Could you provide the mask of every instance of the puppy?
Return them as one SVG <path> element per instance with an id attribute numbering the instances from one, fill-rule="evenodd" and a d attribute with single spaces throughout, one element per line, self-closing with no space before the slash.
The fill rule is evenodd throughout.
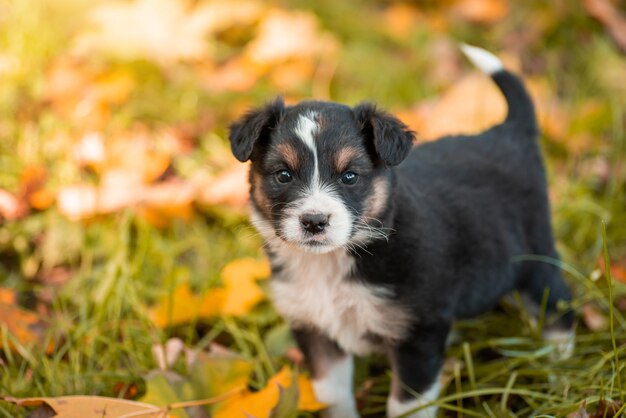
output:
<path id="1" fill-rule="evenodd" d="M 434 417 L 446 341 L 453 321 L 492 309 L 501 297 L 516 289 L 532 304 L 539 308 L 547 288 L 546 314 L 557 314 L 557 301 L 571 299 L 557 267 L 547 262 L 519 261 L 528 254 L 557 259 L 552 233 L 544 167 L 537 142 L 538 129 L 532 102 L 520 79 L 503 68 L 501 62 L 487 51 L 466 45 L 461 48 L 474 64 L 490 75 L 507 100 L 508 114 L 504 122 L 476 136 L 451 136 L 413 147 L 414 134 L 398 119 L 366 102 L 353 108 L 341 104 L 312 101 L 286 107 L 280 99 L 248 113 L 231 126 L 229 137 L 233 154 L 239 161 L 252 161 L 249 177 L 253 223 L 264 238 L 272 269 L 271 287 L 276 308 L 289 322 L 311 372 L 316 398 L 327 405 L 325 416 L 335 418 L 358 417 L 352 392 L 353 356 L 379 351 L 388 354 L 393 374 L 387 408 L 388 416 Z M 573 313 L 560 311 L 557 319 L 544 336 L 555 339 L 565 355 L 571 348 Z"/>

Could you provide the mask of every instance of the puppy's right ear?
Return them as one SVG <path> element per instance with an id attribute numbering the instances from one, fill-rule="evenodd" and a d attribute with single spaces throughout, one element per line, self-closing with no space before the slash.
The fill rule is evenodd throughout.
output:
<path id="1" fill-rule="evenodd" d="M 255 145 L 268 138 L 271 130 L 276 127 L 284 111 L 284 102 L 280 96 L 273 101 L 260 108 L 252 109 L 237 121 L 230 125 L 229 138 L 232 152 L 237 159 L 242 162 L 248 161 L 251 157 Z"/>

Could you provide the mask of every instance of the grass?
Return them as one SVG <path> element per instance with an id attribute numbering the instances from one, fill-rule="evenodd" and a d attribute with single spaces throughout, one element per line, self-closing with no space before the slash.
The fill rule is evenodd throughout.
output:
<path id="1" fill-rule="evenodd" d="M 625 144 L 626 96 L 621 77 L 612 69 L 624 67 L 624 56 L 619 54 L 598 23 L 588 18 L 580 5 L 564 8 L 536 0 L 510 5 L 515 12 L 495 24 L 475 24 L 456 16 L 451 4 L 419 3 L 425 17 L 402 37 L 390 33 L 384 17 L 389 4 L 356 0 L 308 2 L 296 0 L 272 3 L 286 10 L 305 9 L 316 13 L 321 28 L 333 34 L 342 47 L 326 92 L 332 99 L 351 104 L 363 99 L 374 99 L 387 108 L 403 110 L 450 87 L 455 77 L 442 81 L 433 74 L 434 57 L 427 55 L 438 42 L 462 40 L 498 51 L 523 50 L 521 67 L 527 75 L 545 81 L 563 106 L 565 127 L 560 138 L 548 131 L 543 139 L 553 197 L 554 228 L 563 262 L 558 262 L 574 291 L 573 307 L 580 313 L 575 354 L 569 360 L 550 361 L 551 350 L 524 311 L 508 307 L 456 324 L 459 340 L 448 348 L 444 388 L 438 401 L 442 416 L 483 416 L 496 417 L 565 416 L 578 410 L 584 400 L 590 412 L 606 400 L 622 400 L 626 397 L 626 285 L 610 275 L 609 264 L 626 260 L 626 187 Z M 173 220 L 166 228 L 158 228 L 130 209 L 80 222 L 68 220 L 55 206 L 0 224 L 0 287 L 17 290 L 20 305 L 51 318 L 45 346 L 55 347 L 51 352 L 20 342 L 2 331 L 0 359 L 0 393 L 18 397 L 87 394 L 110 396 L 140 396 L 146 389 L 144 376 L 157 366 L 150 349 L 152 345 L 178 336 L 189 346 L 203 350 L 215 341 L 255 362 L 249 386 L 261 388 L 286 360 L 282 346 L 290 344 L 281 320 L 266 302 L 241 319 L 220 318 L 164 329 L 157 328 L 146 315 L 150 306 L 184 280 L 200 293 L 218 284 L 220 267 L 239 256 L 261 256 L 261 242 L 248 225 L 245 215 L 218 208 L 196 208 L 189 220 Z M 33 165 L 46 167 L 51 190 L 79 181 L 98 183 L 98 175 L 75 165 L 70 151 L 76 139 L 90 129 L 84 121 L 68 117 L 46 99 L 47 71 L 68 52 L 72 40 L 87 28 L 85 13 L 102 2 L 15 0 L 0 7 L 0 63 L 6 57 L 19 61 L 17 69 L 0 74 L 6 80 L 0 87 L 0 188 L 14 192 L 21 188 L 23 170 Z M 224 167 L 228 152 L 225 140 L 226 124 L 245 107 L 274 96 L 279 89 L 264 77 L 246 91 L 211 92 L 204 88 L 193 63 L 183 62 L 166 67 L 148 59 L 122 60 L 99 54 L 82 64 L 81 71 L 122 71 L 131 75 L 137 84 L 129 100 L 114 106 L 101 129 L 112 136 L 137 124 L 155 129 L 195 123 L 209 113 L 210 123 L 193 137 L 190 152 L 177 154 L 172 164 L 176 174 L 187 179 L 203 168 L 215 172 Z M 357 360 L 356 389 L 364 417 L 383 417 L 389 381 L 386 361 L 376 357 Z M 252 28 L 246 27 L 218 34 L 221 54 L 237 55 Z M 315 88 L 308 79 L 284 92 L 291 99 L 307 98 Z M 583 312 L 591 305 L 608 325 L 591 331 Z M 55 267 L 72 278 L 57 283 L 44 274 Z M 0 401 L 0 417 L 24 413 Z M 182 361 L 173 368 L 182 375 L 189 373 Z M 528 29 L 529 19 L 538 24 Z"/>

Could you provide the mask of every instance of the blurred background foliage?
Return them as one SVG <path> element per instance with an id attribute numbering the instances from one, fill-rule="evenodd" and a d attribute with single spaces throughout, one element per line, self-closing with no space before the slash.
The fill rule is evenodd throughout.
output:
<path id="1" fill-rule="evenodd" d="M 504 416 L 541 411 L 558 415 L 575 412 L 583 398 L 593 405 L 620 392 L 613 384 L 623 370 L 607 357 L 601 362 L 592 354 L 611 353 L 611 337 L 625 337 L 626 284 L 626 154 L 624 131 L 626 119 L 625 2 L 606 0 L 541 0 L 348 1 L 105 0 L 1 0 L 0 5 L 0 319 L 1 327 L 0 392 L 17 396 L 91 394 L 139 398 L 146 393 L 146 373 L 158 366 L 151 348 L 176 336 L 199 351 L 217 343 L 243 356 L 255 365 L 248 386 L 260 389 L 283 363 L 294 363 L 292 343 L 283 324 L 265 300 L 250 299 L 238 314 L 219 308 L 207 316 L 192 308 L 177 321 L 155 320 L 155 310 L 177 311 L 163 306 L 173 293 L 197 303 L 226 282 L 220 270 L 231 260 L 245 256 L 262 257 L 261 241 L 246 221 L 246 167 L 233 159 L 226 140 L 228 124 L 245 110 L 282 94 L 289 103 L 311 98 L 355 104 L 370 99 L 400 116 L 426 142 L 446 133 L 477 132 L 503 118 L 505 104 L 489 79 L 466 63 L 457 49 L 458 41 L 478 45 L 498 54 L 507 66 L 524 77 L 538 106 L 549 173 L 555 230 L 567 277 L 577 293 L 575 305 L 581 317 L 579 350 L 572 363 L 561 365 L 562 376 L 539 361 L 541 343 L 530 337 L 536 332 L 521 313 L 492 314 L 459 325 L 468 329 L 470 350 L 453 345 L 449 394 L 476 389 L 477 384 L 506 386 L 510 375 L 498 376 L 497 368 L 518 372 L 516 384 L 560 396 L 540 403 L 525 395 L 476 397 L 462 408 Z M 385 363 L 376 359 L 363 361 L 357 370 L 357 387 L 364 416 L 379 416 L 384 407 Z M 499 344 L 521 346 L 527 356 L 500 347 L 498 360 L 487 357 L 468 375 L 470 356 Z M 609 260 L 614 283 L 613 300 L 608 299 L 602 232 L 605 221 Z M 609 314 L 613 306 L 617 328 L 609 335 Z M 510 340 L 510 329 L 520 329 L 526 339 Z M 185 377 L 182 360 L 172 368 Z M 16 411 L 0 404 L 0 411 L 9 416 Z"/>

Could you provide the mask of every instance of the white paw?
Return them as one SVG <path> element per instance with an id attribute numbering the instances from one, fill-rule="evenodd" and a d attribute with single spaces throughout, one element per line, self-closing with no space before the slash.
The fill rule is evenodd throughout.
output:
<path id="1" fill-rule="evenodd" d="M 552 345 L 554 348 L 550 355 L 551 358 L 555 360 L 560 360 L 569 359 L 573 353 L 575 345 L 575 338 L 576 334 L 574 330 L 549 329 L 544 331 L 542 335 L 545 341 Z"/>
<path id="2" fill-rule="evenodd" d="M 404 402 L 399 401 L 392 396 L 388 397 L 387 408 L 387 414 L 388 418 L 393 418 L 401 416 L 405 416 L 408 418 L 435 418 L 437 413 L 437 406 L 433 405 L 422 408 L 412 413 L 411 412 L 432 402 L 438 398 L 440 390 L 440 385 L 438 380 L 432 387 L 415 398 Z"/>

